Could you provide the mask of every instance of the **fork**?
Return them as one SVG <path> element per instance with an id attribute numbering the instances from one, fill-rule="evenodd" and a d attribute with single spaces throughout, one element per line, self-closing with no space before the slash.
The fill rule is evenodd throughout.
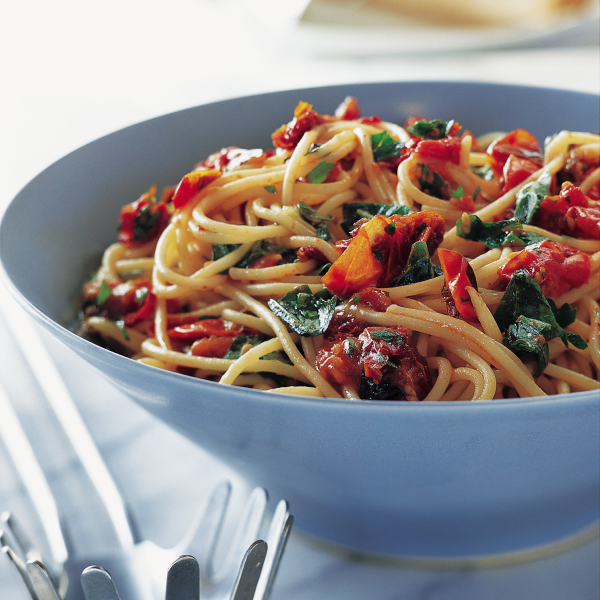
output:
<path id="1" fill-rule="evenodd" d="M 214 566 L 215 549 L 231 492 L 231 485 L 227 481 L 215 488 L 204 510 L 199 511 L 186 536 L 174 548 L 164 549 L 147 540 L 141 541 L 134 535 L 126 506 L 114 481 L 56 367 L 32 324 L 0 287 L 0 307 L 26 360 L 106 508 L 121 547 L 109 555 L 97 557 L 78 557 L 69 551 L 53 495 L 5 392 L 0 387 L 0 406 L 4 414 L 0 421 L 0 430 L 19 473 L 39 514 L 50 548 L 51 560 L 44 560 L 39 550 L 33 546 L 13 517 L 7 515 L 4 520 L 5 528 L 26 560 L 12 550 L 6 534 L 2 534 L 2 548 L 16 566 L 32 597 L 39 600 L 31 573 L 40 587 L 46 578 L 48 583 L 42 592 L 55 593 L 60 600 L 82 597 L 74 594 L 72 585 L 67 588 L 69 578 L 78 578 L 85 566 L 102 564 L 119 583 L 127 599 L 142 600 L 164 598 L 166 573 L 169 565 L 195 545 L 199 546 L 200 584 L 204 600 L 231 600 L 240 598 L 266 600 L 270 593 L 274 579 L 293 521 L 286 501 L 281 499 L 274 513 L 265 542 L 256 543 L 268 504 L 267 492 L 261 488 L 254 489 L 247 502 L 223 567 L 217 571 Z M 253 582 L 252 591 L 237 597 L 240 580 Z M 257 576 L 257 563 L 262 567 Z"/>

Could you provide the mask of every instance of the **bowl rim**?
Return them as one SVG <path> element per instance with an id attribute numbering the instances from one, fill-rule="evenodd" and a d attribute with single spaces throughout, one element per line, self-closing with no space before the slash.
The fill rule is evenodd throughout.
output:
<path id="1" fill-rule="evenodd" d="M 131 368 L 151 367 L 92 343 L 78 335 L 66 326 L 46 314 L 22 294 L 7 273 L 2 254 L 2 231 L 8 227 L 8 215 L 15 207 L 20 197 L 33 182 L 43 177 L 60 163 L 67 160 L 84 148 L 138 126 L 207 107 L 266 97 L 291 94 L 297 95 L 326 90 L 331 91 L 367 88 L 374 86 L 412 88 L 430 88 L 434 86 L 476 88 L 493 90 L 532 91 L 543 93 L 600 99 L 600 94 L 590 92 L 560 88 L 475 80 L 425 80 L 389 80 L 340 83 L 329 85 L 292 88 L 230 97 L 172 111 L 135 122 L 100 136 L 74 149 L 47 166 L 22 187 L 4 208 L 0 217 L 0 279 L 20 306 L 32 317 L 72 350 L 84 355 L 97 354 L 101 363 L 128 361 Z M 363 400 L 359 401 L 342 398 L 319 397 L 269 392 L 231 385 L 231 394 L 255 396 L 269 402 L 291 401 L 319 405 L 349 406 L 362 407 L 351 410 L 365 410 L 372 406 L 391 407 L 395 410 L 430 410 L 424 407 L 438 407 L 434 410 L 472 410 L 476 404 L 499 408 L 514 405 L 535 405 L 585 402 L 597 399 L 600 403 L 600 389 L 536 397 L 498 399 L 488 402 L 467 400 L 447 402 L 416 402 L 376 400 Z M 161 377 L 172 378 L 189 386 L 219 386 L 218 382 L 202 380 L 178 373 L 158 369 Z"/>

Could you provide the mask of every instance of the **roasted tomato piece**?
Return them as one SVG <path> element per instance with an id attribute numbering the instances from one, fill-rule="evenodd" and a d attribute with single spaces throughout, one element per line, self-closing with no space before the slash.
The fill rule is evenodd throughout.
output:
<path id="1" fill-rule="evenodd" d="M 367 288 L 362 290 L 356 299 L 358 303 L 379 312 L 385 312 L 392 302 L 387 294 L 380 290 L 373 288 Z"/>
<path id="2" fill-rule="evenodd" d="M 387 217 L 377 215 L 363 224 L 348 243 L 336 244 L 337 249 L 344 249 L 342 253 L 322 279 L 323 284 L 334 293 L 343 297 L 356 293 L 367 287 L 386 287 L 392 284 L 405 267 L 413 243 L 420 239 L 426 241 L 430 254 L 434 252 L 443 238 L 444 232 L 444 219 L 435 212 L 423 211 L 404 216 L 394 215 Z"/>
<path id="3" fill-rule="evenodd" d="M 283 125 L 271 135 L 275 147 L 290 150 L 294 149 L 304 134 L 314 127 L 323 123 L 326 119 L 321 115 L 312 109 L 312 105 L 303 101 L 299 102 L 294 111 L 294 118 L 287 125 Z"/>
<path id="4" fill-rule="evenodd" d="M 488 147 L 487 152 L 494 159 L 493 164 L 494 168 L 499 175 L 502 171 L 503 167 L 510 155 L 527 159 L 539 165 L 539 169 L 543 163 L 543 155 L 538 140 L 530 133 L 524 129 L 516 129 L 497 139 Z"/>
<path id="5" fill-rule="evenodd" d="M 242 332 L 242 328 L 238 325 L 220 318 L 210 318 L 196 321 L 192 323 L 187 323 L 168 329 L 168 333 L 171 338 L 179 340 L 186 340 L 190 341 L 212 336 L 229 336 L 234 337 Z"/>
<path id="6" fill-rule="evenodd" d="M 87 316 L 97 315 L 104 316 L 112 320 L 118 320 L 123 319 L 126 326 L 132 326 L 136 324 L 153 318 L 156 305 L 156 298 L 152 290 L 151 282 L 146 279 L 136 279 L 110 286 L 104 282 L 95 282 L 88 284 L 84 287 L 84 301 L 88 306 L 85 311 Z M 110 293 L 101 290 L 107 285 L 110 289 Z M 99 294 L 105 295 L 99 302 Z"/>
<path id="7" fill-rule="evenodd" d="M 448 161 L 456 164 L 460 164 L 461 142 L 460 138 L 450 137 L 446 137 L 438 140 L 422 140 L 416 145 L 415 152 L 418 156 L 424 159 L 430 159 L 444 161 Z"/>
<path id="8" fill-rule="evenodd" d="M 231 336 L 210 335 L 209 337 L 204 337 L 197 340 L 191 345 L 190 353 L 195 356 L 211 357 L 216 358 L 223 358 L 231 346 L 233 341 L 235 338 Z"/>
<path id="9" fill-rule="evenodd" d="M 443 271 L 445 282 L 445 286 L 450 294 L 442 292 L 442 298 L 447 304 L 448 312 L 451 316 L 455 316 L 454 309 L 464 318 L 470 321 L 478 321 L 476 312 L 466 288 L 471 287 L 477 288 L 477 284 L 473 270 L 467 260 L 460 254 L 454 251 L 440 248 L 438 251 L 438 257 Z"/>
<path id="10" fill-rule="evenodd" d="M 501 194 L 505 193 L 525 180 L 536 171 L 540 169 L 540 164 L 531 160 L 511 154 L 506 161 L 503 168 Z"/>
<path id="11" fill-rule="evenodd" d="M 120 212 L 118 241 L 131 247 L 138 246 L 159 236 L 165 228 L 170 216 L 167 202 L 168 198 L 163 199 L 158 203 L 156 199 L 156 186 L 153 186 L 137 200 L 122 207 Z"/>
<path id="12" fill-rule="evenodd" d="M 221 171 L 214 169 L 203 169 L 194 171 L 185 175 L 180 182 L 177 187 L 172 198 L 173 206 L 178 210 L 182 209 L 197 193 L 221 176 Z"/>
<path id="13" fill-rule="evenodd" d="M 337 322 L 326 335 L 326 341 L 317 354 L 317 367 L 324 376 L 334 383 L 351 385 L 357 389 L 362 399 L 409 400 L 421 400 L 425 398 L 432 386 L 430 373 L 425 358 L 420 355 L 412 343 L 410 331 L 403 327 L 367 327 L 365 323 L 355 321 L 354 323 L 342 322 L 340 329 L 336 330 Z"/>
<path id="14" fill-rule="evenodd" d="M 558 196 L 546 196 L 541 203 L 533 218 L 532 223 L 549 231 L 555 233 L 583 239 L 600 239 L 600 202 L 590 199 L 580 189 L 569 182 L 564 182 Z"/>
<path id="15" fill-rule="evenodd" d="M 272 149 L 265 150 L 259 149 L 243 149 L 233 146 L 222 149 L 210 155 L 196 166 L 194 170 L 207 170 L 214 169 L 223 172 L 227 169 L 230 170 L 244 164 L 258 167 L 262 165 L 267 158 L 274 155 L 275 151 Z"/>
<path id="16" fill-rule="evenodd" d="M 530 276 L 535 278 L 546 297 L 556 298 L 566 292 L 572 287 L 579 287 L 587 282 L 590 275 L 590 263 L 588 255 L 578 251 L 568 246 L 548 241 L 545 241 L 528 246 L 498 269 L 498 275 L 508 282 L 516 270 L 520 268 L 525 269 Z"/>
<path id="17" fill-rule="evenodd" d="M 355 120 L 361 118 L 361 113 L 360 108 L 358 102 L 355 97 L 349 96 L 338 106 L 334 114 L 336 118 L 343 120 Z"/>

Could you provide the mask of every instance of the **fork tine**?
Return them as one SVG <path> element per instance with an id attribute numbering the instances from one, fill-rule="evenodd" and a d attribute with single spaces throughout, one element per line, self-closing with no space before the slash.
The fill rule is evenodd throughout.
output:
<path id="1" fill-rule="evenodd" d="M 27 573 L 36 592 L 38 600 L 62 600 L 54 584 L 50 575 L 42 563 L 38 561 L 27 561 Z"/>
<path id="2" fill-rule="evenodd" d="M 10 533 L 18 545 L 26 560 L 38 560 L 42 561 L 41 551 L 37 547 L 33 545 L 30 539 L 16 518 L 10 512 L 5 511 L 0 518 L 5 527 Z"/>
<path id="3" fill-rule="evenodd" d="M 268 532 L 266 540 L 268 546 L 268 550 L 260 578 L 254 595 L 252 600 L 265 600 L 269 597 L 276 573 L 287 542 L 293 521 L 293 516 L 289 514 L 289 506 L 286 500 L 281 500 L 278 504 L 274 513 Z"/>
<path id="4" fill-rule="evenodd" d="M 205 568 L 210 556 L 213 555 L 229 501 L 231 493 L 231 484 L 227 480 L 219 483 L 213 490 L 207 504 L 199 509 L 190 528 L 184 538 L 174 548 L 177 554 L 182 555 L 193 553 L 197 558 L 199 563 Z"/>
<path id="5" fill-rule="evenodd" d="M 255 591 L 264 565 L 265 557 L 267 553 L 267 543 L 261 540 L 257 540 L 248 549 L 245 554 L 231 595 L 231 600 L 253 600 Z"/>
<path id="6" fill-rule="evenodd" d="M 81 573 L 81 582 L 86 600 L 121 600 L 110 573 L 102 567 L 98 566 L 89 566 Z"/>
<path id="7" fill-rule="evenodd" d="M 0 533 L 0 537 L 2 545 L 2 550 L 10 559 L 16 568 L 32 599 L 33 600 L 40 600 L 32 583 L 27 572 L 26 566 L 23 560 L 12 549 L 7 543 L 1 532 Z"/>
<path id="8" fill-rule="evenodd" d="M 258 538 L 258 533 L 260 529 L 268 503 L 268 498 L 266 490 L 260 487 L 256 487 L 251 493 L 247 501 L 242 515 L 236 528 L 235 534 L 231 544 L 223 566 L 218 573 L 215 570 L 212 559 L 207 565 L 208 573 L 210 578 L 218 581 L 222 579 L 227 578 L 227 574 L 232 573 L 231 580 L 235 577 L 234 573 L 238 572 L 238 566 L 247 550 Z M 213 553 L 210 557 L 215 557 Z"/>
<path id="9" fill-rule="evenodd" d="M 165 600 L 200 600 L 200 573 L 198 561 L 192 556 L 187 555 L 185 556 L 180 556 L 171 566 L 168 571 Z"/>

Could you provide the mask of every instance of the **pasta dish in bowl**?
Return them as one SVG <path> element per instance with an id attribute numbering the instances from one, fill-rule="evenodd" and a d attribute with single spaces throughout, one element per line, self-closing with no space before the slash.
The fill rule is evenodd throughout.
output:
<path id="1" fill-rule="evenodd" d="M 0 251 L 10 287 L 40 322 L 151 412 L 257 481 L 294 502 L 299 528 L 332 541 L 377 552 L 441 557 L 499 553 L 551 542 L 591 525 L 598 519 L 598 315 L 600 251 L 599 150 L 597 99 L 590 95 L 484 84 L 396 83 L 297 90 L 217 103 L 148 121 L 100 139 L 58 162 L 27 186 L 8 208 L 0 230 Z M 81 300 L 77 336 L 64 326 L 66 310 Z"/>
<path id="2" fill-rule="evenodd" d="M 145 363 L 217 382 L 285 393 L 354 399 L 411 400 L 487 400 L 599 389 L 600 200 L 600 136 L 594 133 L 562 131 L 546 140 L 544 152 L 534 135 L 521 128 L 478 140 L 457 122 L 409 116 L 405 128 L 373 116 L 362 117 L 357 100 L 348 96 L 332 116 L 319 114 L 307 102 L 298 103 L 292 120 L 272 133 L 274 148 L 248 150 L 233 146 L 215 151 L 157 198 L 156 185 L 121 210 L 119 240 L 107 249 L 100 269 L 84 290 L 83 333 Z"/>

